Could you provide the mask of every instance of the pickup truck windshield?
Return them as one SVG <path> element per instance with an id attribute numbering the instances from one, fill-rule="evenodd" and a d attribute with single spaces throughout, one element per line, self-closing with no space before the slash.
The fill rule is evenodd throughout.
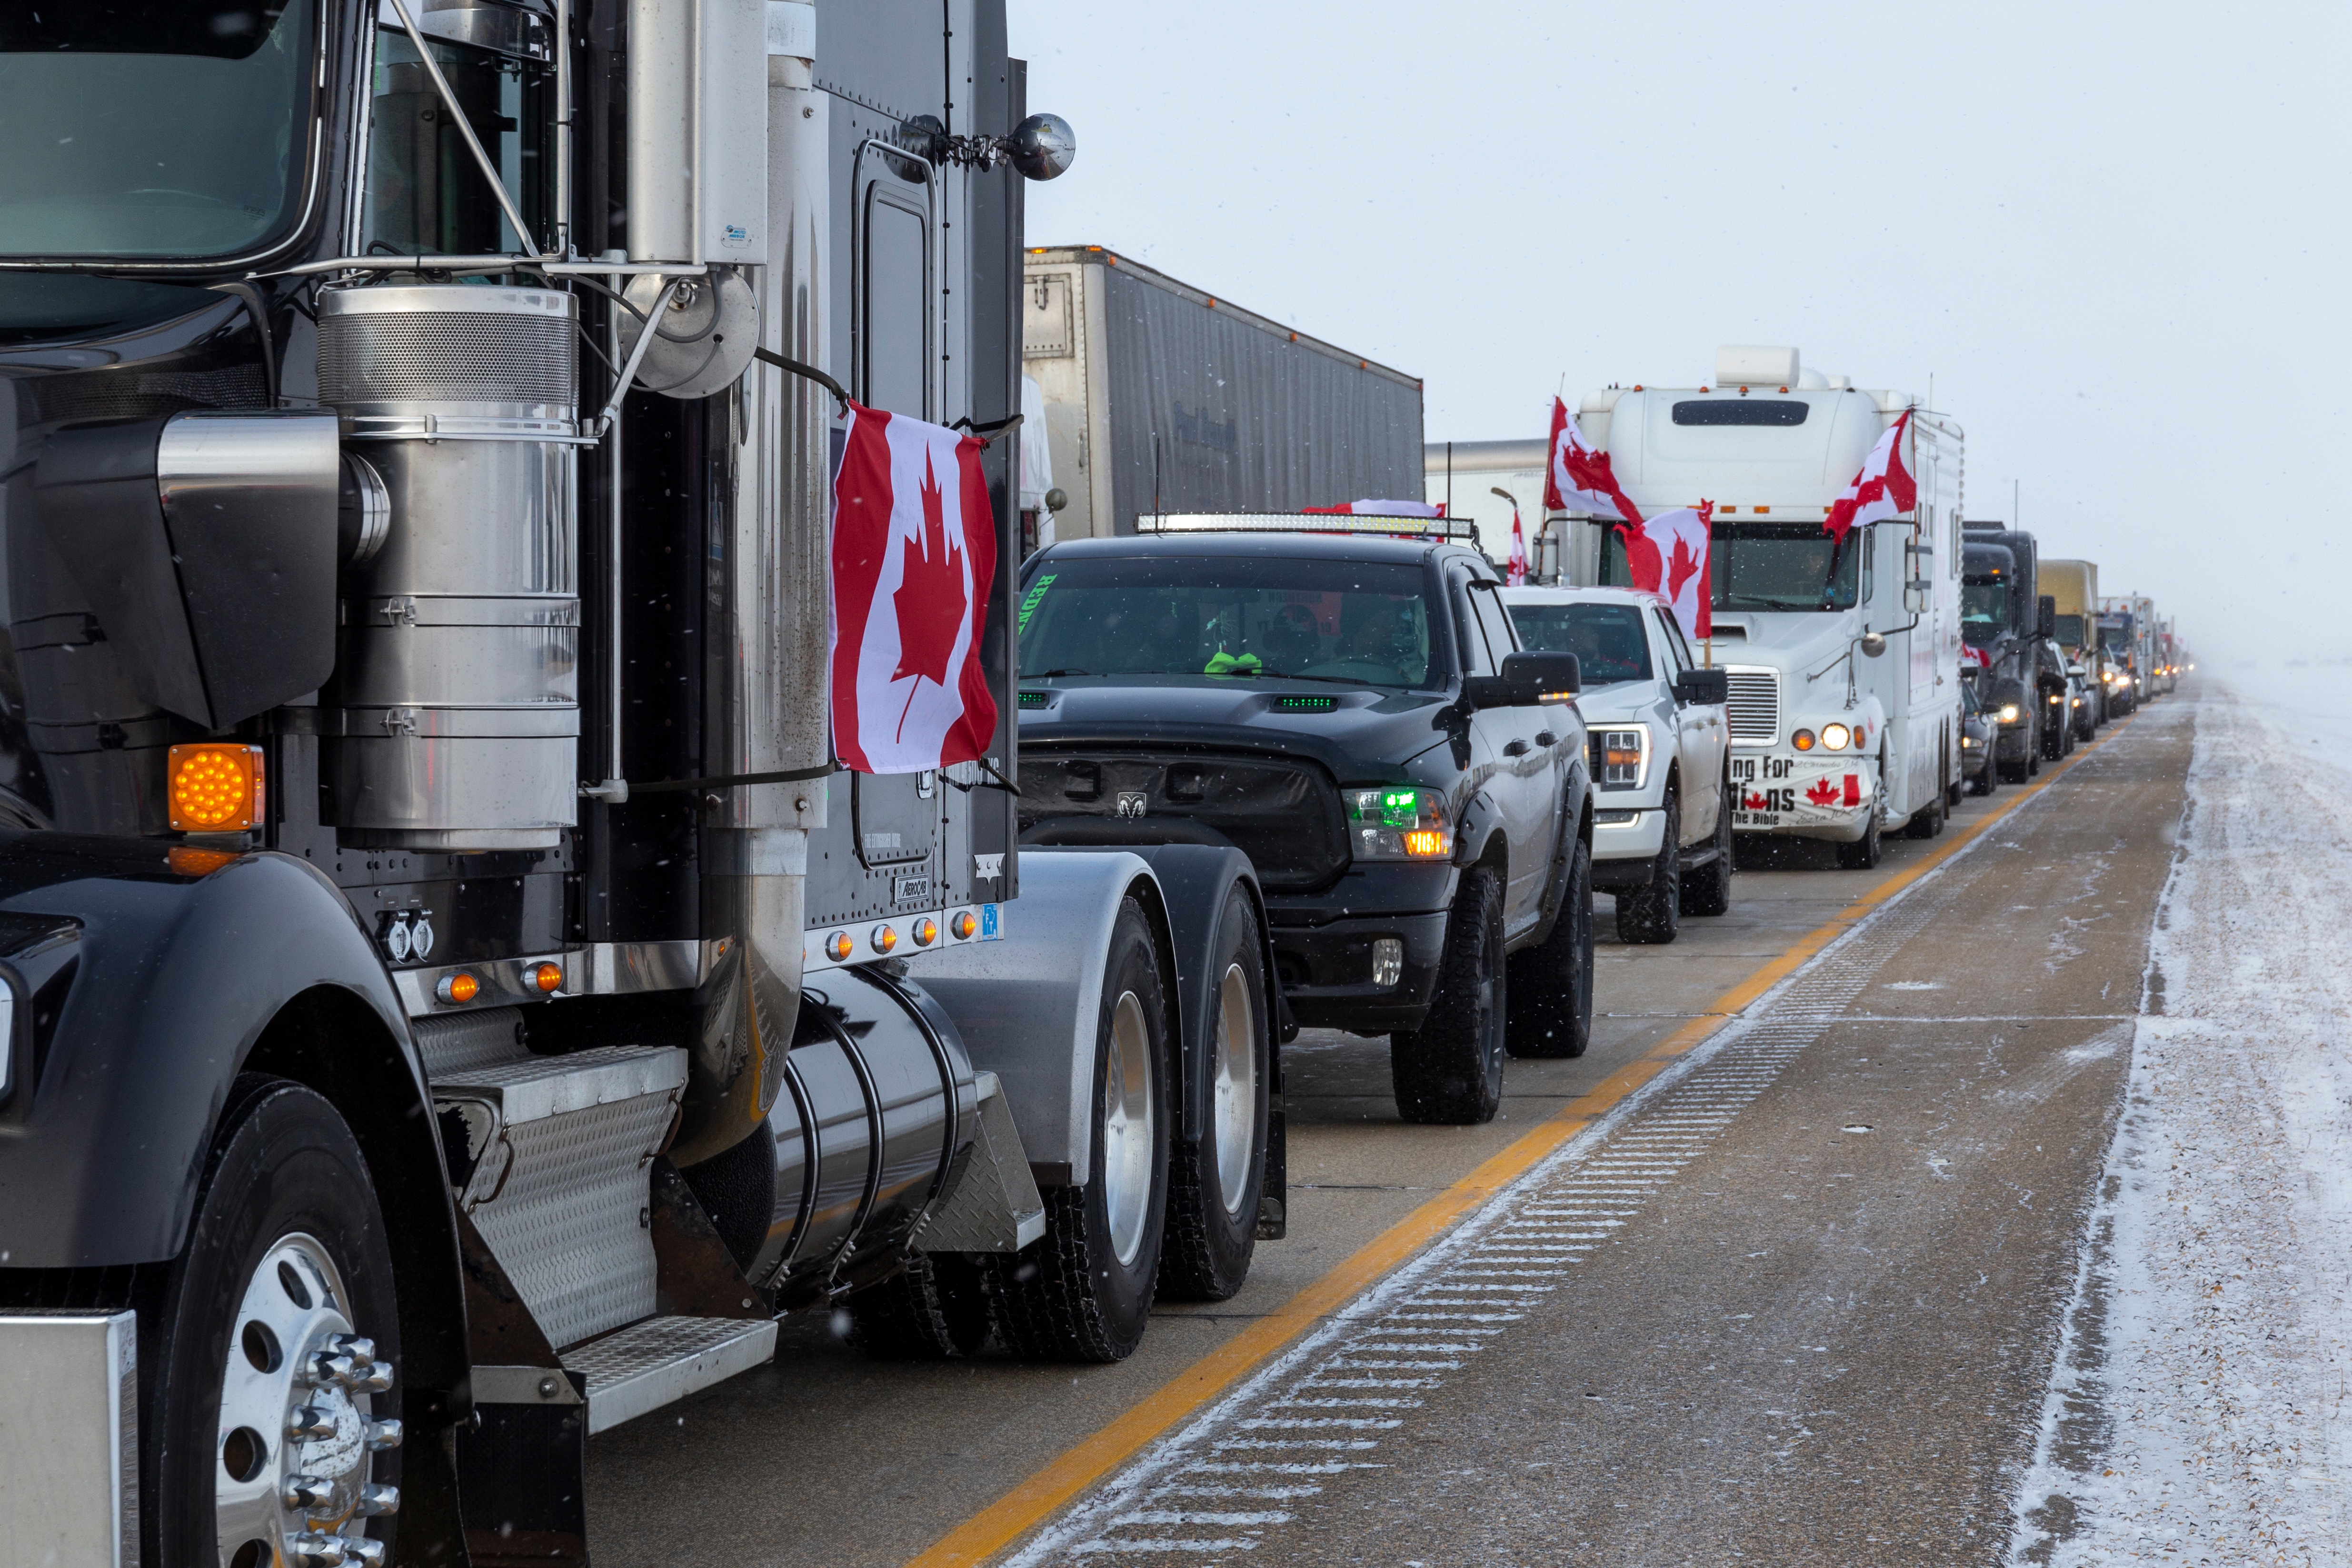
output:
<path id="1" fill-rule="evenodd" d="M 2008 587 L 2004 582 L 1965 579 L 1962 589 L 1962 633 L 1964 641 L 1971 647 L 1987 647 L 1995 641 L 2009 626 Z"/>
<path id="2" fill-rule="evenodd" d="M 1712 524 L 1710 559 L 1714 609 L 1804 612 L 1848 609 L 1856 604 L 1863 534 L 1855 530 L 1841 547 L 1817 522 L 1790 524 L 1725 523 Z M 1634 586 L 1624 555 L 1622 538 L 1613 526 L 1604 530 L 1600 582 L 1606 586 Z"/>
<path id="3" fill-rule="evenodd" d="M 1513 604 L 1508 608 L 1524 647 L 1578 655 L 1582 682 L 1587 687 L 1652 679 L 1652 667 L 1641 611 L 1633 605 L 1605 604 Z"/>
<path id="4" fill-rule="evenodd" d="M 318 47 L 312 0 L 66 0 L 55 5 L 9 4 L 0 10 L 0 255 L 39 258 L 201 258 L 245 253 L 284 231 L 299 217 L 310 154 L 311 66 Z"/>
<path id="5" fill-rule="evenodd" d="M 1286 676 L 1379 686 L 1422 688 L 1430 684 L 1432 639 L 1423 571 L 1417 565 L 1324 560 L 1163 555 L 1045 561 L 1024 592 L 1018 627 L 1019 667 L 1025 679 L 1057 675 L 1192 675 L 1225 679 Z"/>

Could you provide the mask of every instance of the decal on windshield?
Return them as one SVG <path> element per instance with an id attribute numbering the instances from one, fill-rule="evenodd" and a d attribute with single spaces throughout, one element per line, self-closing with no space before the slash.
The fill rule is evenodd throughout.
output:
<path id="1" fill-rule="evenodd" d="M 1050 585 L 1055 579 L 1055 574 L 1046 574 L 1042 575 L 1024 597 L 1018 612 L 1016 629 L 1016 637 L 1024 632 L 1033 613 Z"/>

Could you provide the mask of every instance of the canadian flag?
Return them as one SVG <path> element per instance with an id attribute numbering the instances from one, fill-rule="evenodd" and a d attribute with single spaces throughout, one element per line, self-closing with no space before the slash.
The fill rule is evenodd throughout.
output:
<path id="1" fill-rule="evenodd" d="M 1444 517 L 1444 506 L 1398 500 L 1360 500 L 1353 502 L 1327 507 L 1308 507 L 1301 509 L 1304 514 L 1327 515 L 1347 514 L 1388 517 L 1435 518 Z"/>
<path id="2" fill-rule="evenodd" d="M 1548 510 L 1576 510 L 1615 514 L 1637 528 L 1643 522 L 1641 514 L 1622 489 L 1612 470 L 1610 456 L 1591 447 L 1558 396 L 1552 409 L 1544 504 Z"/>
<path id="3" fill-rule="evenodd" d="M 1834 535 L 1841 547 L 1852 527 L 1875 522 L 1911 510 L 1916 500 L 1916 485 L 1901 460 L 1901 442 L 1912 415 L 1907 408 L 1873 447 L 1857 476 L 1832 503 L 1824 529 Z"/>
<path id="4" fill-rule="evenodd" d="M 1510 546 L 1507 567 L 1507 583 L 1512 586 L 1523 585 L 1528 578 L 1528 562 L 1519 510 L 1515 501 L 1514 506 Z"/>
<path id="5" fill-rule="evenodd" d="M 983 442 L 940 426 L 851 404 L 843 456 L 835 479 L 831 544 L 831 703 L 835 753 L 845 768 L 869 773 L 914 773 L 971 760 L 983 754 L 994 733 L 998 713 L 981 664 L 980 645 L 995 563 L 995 524 L 979 460 Z"/>
<path id="6" fill-rule="evenodd" d="M 1630 578 L 1634 588 L 1657 595 L 1670 605 L 1687 637 L 1711 637 L 1711 584 L 1709 552 L 1712 501 L 1702 500 L 1696 507 L 1666 511 L 1631 527 L 1620 526 L 1616 531 L 1624 545 Z"/>

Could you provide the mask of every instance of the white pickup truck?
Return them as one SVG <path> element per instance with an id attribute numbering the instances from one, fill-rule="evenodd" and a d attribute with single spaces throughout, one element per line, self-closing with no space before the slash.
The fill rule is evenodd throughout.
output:
<path id="1" fill-rule="evenodd" d="M 1721 670 L 1700 668 L 1674 617 L 1653 595 L 1623 588 L 1521 587 L 1500 592 L 1523 647 L 1577 654 L 1583 687 L 1577 704 L 1586 724 L 1594 795 L 1593 887 L 1614 892 L 1619 939 L 1633 944 L 1675 941 L 1681 915 L 1720 916 L 1729 909 L 1733 826 L 1727 720 L 1727 676 Z"/>

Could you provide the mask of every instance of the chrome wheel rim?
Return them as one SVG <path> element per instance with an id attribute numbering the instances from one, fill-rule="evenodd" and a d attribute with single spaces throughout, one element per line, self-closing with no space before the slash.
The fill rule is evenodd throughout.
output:
<path id="1" fill-rule="evenodd" d="M 1150 1206 L 1156 1111 L 1149 1026 L 1142 1003 L 1134 992 L 1125 992 L 1114 1005 L 1104 1089 L 1106 1100 L 1100 1172 L 1114 1254 L 1122 1267 L 1132 1263 L 1141 1249 Z"/>
<path id="2" fill-rule="evenodd" d="M 1258 1031 L 1246 973 L 1238 963 L 1229 966 L 1221 983 L 1213 1100 L 1216 1175 L 1221 1201 L 1228 1215 L 1239 1216 L 1247 1196 L 1255 1131 L 1256 1051 Z"/>
<path id="3" fill-rule="evenodd" d="M 383 1543 L 364 1538 L 369 1517 L 397 1510 L 397 1491 L 373 1480 L 373 1453 L 398 1444 L 400 1424 L 373 1417 L 374 1395 L 390 1386 L 391 1366 L 377 1361 L 373 1343 L 354 1331 L 349 1294 L 327 1248 L 307 1233 L 283 1236 L 255 1267 L 231 1323 L 214 1459 L 217 1559 L 223 1568 L 331 1568 L 343 1563 L 373 1568 L 384 1560 Z"/>

